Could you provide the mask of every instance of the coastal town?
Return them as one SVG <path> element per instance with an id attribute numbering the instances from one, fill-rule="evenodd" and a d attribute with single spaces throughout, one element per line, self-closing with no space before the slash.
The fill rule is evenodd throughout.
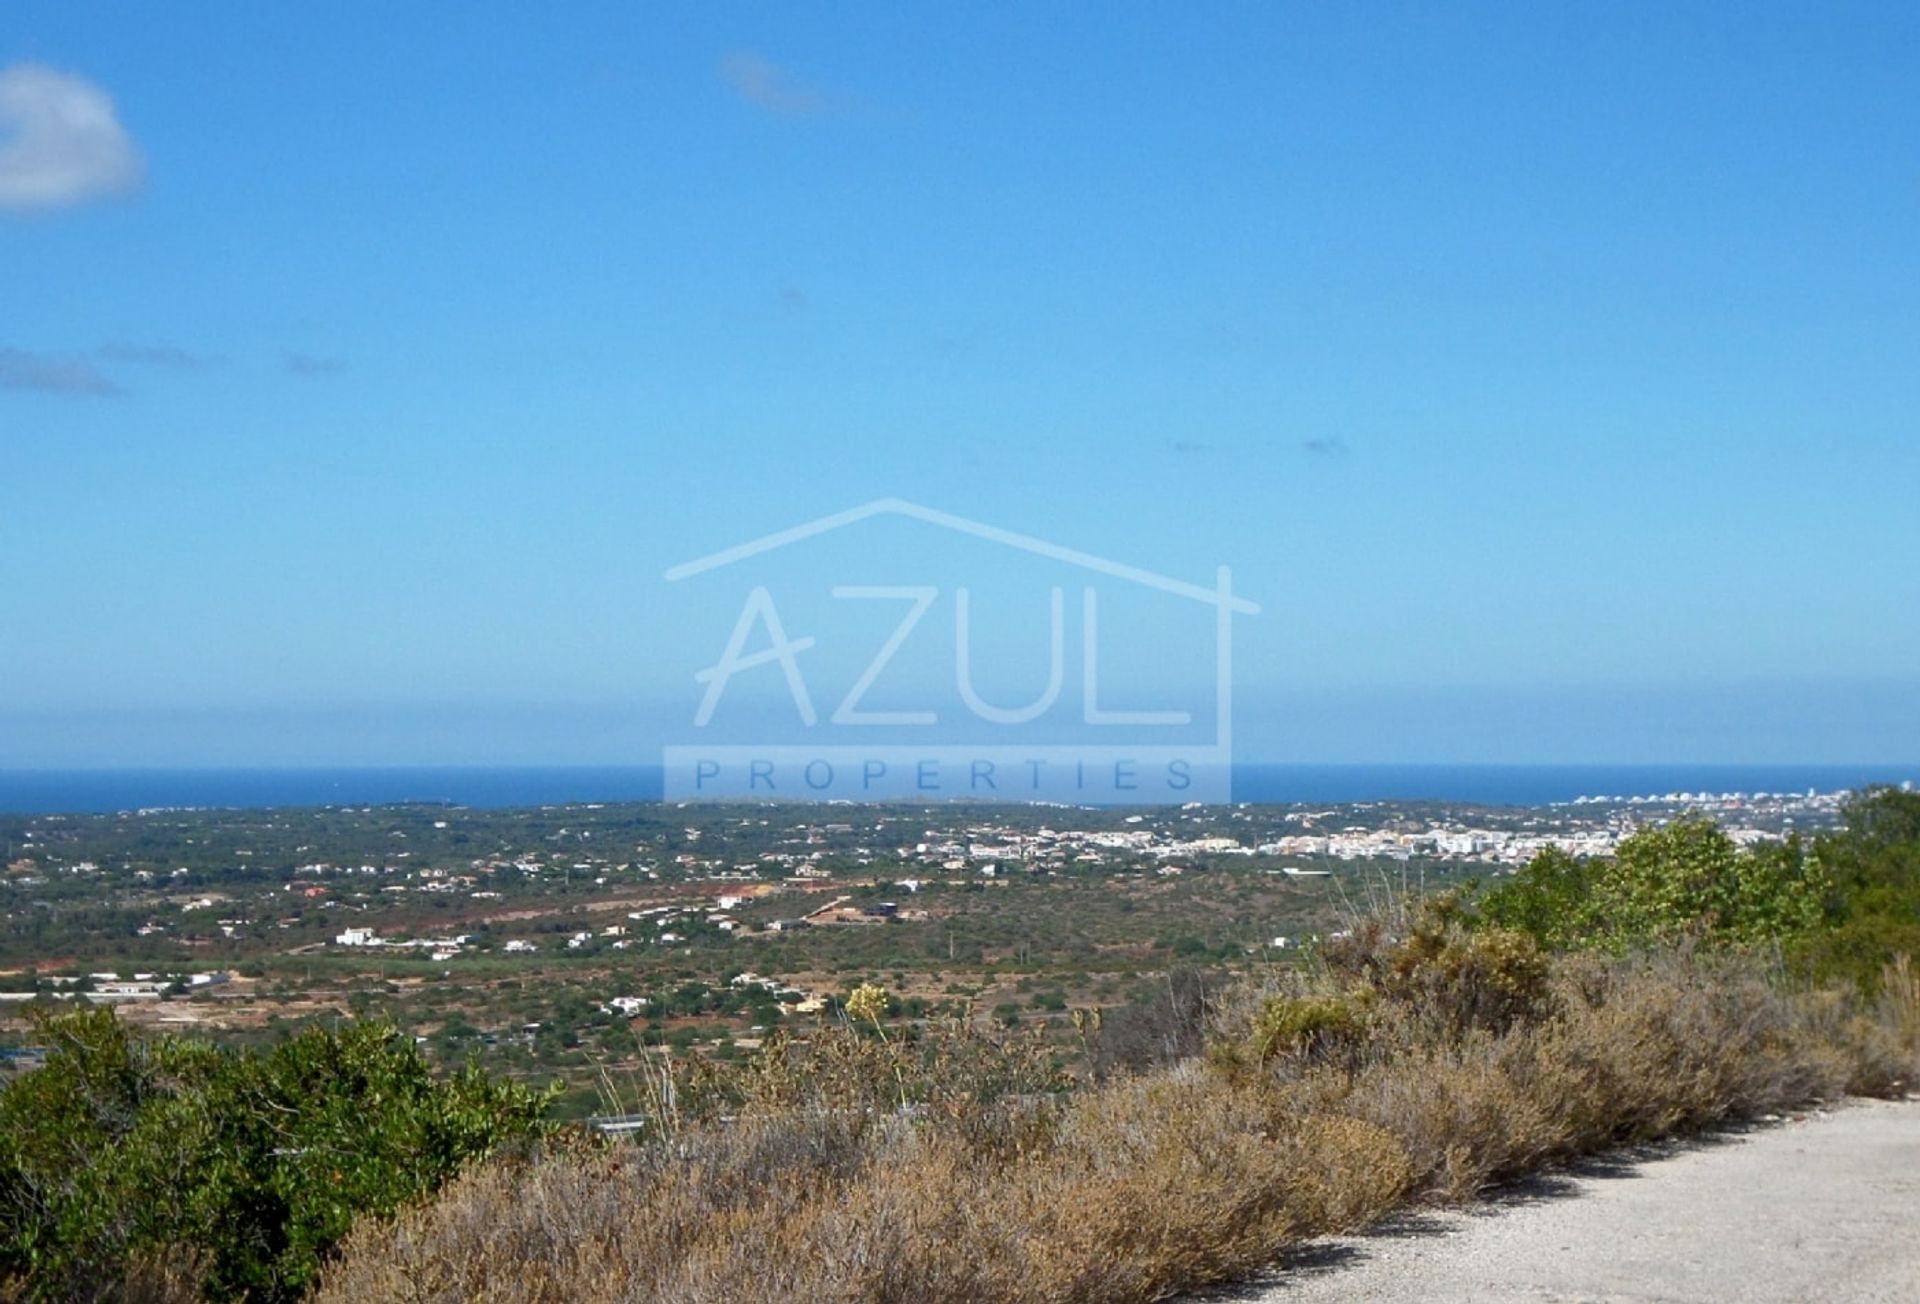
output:
<path id="1" fill-rule="evenodd" d="M 1045 807 L 624 807 L 602 804 L 541 808 L 539 837 L 461 860 L 433 844 L 462 838 L 456 825 L 513 823 L 499 812 L 422 808 L 348 808 L 325 813 L 383 844 L 377 857 L 320 856 L 311 842 L 292 847 L 294 863 L 275 866 L 271 846 L 224 846 L 242 820 L 211 813 L 152 810 L 105 816 L 15 817 L 7 831 L 7 865 L 0 882 L 9 922 L 54 908 L 46 889 L 70 899 L 86 883 L 108 889 L 99 905 L 146 906 L 131 934 L 198 947 L 279 932 L 300 935 L 297 947 L 414 954 L 436 964 L 483 952 L 532 956 L 544 947 L 575 952 L 673 946 L 822 925 L 927 918 L 911 901 L 924 889 L 1021 878 L 1171 876 L 1232 866 L 1299 878 L 1328 877 L 1362 866 L 1418 866 L 1437 873 L 1498 875 L 1553 847 L 1578 857 L 1607 855 L 1635 830 L 1691 813 L 1711 815 L 1737 842 L 1750 845 L 1831 826 L 1846 793 L 1798 793 L 1690 793 L 1588 798 L 1536 808 L 1381 802 L 1312 806 L 1194 806 L 1125 811 Z M 513 935 L 513 921 L 547 916 L 506 906 L 555 894 L 604 919 L 555 937 Z M 117 864 L 93 842 L 197 824 L 205 829 L 166 857 L 123 850 Z M 410 902 L 429 903 L 485 927 L 411 934 L 377 922 Z M 646 838 L 620 842 L 602 825 L 639 808 L 651 816 Z M 881 886 L 898 901 L 813 900 L 838 889 Z M 340 922 L 320 943 L 308 936 L 318 911 Z"/>

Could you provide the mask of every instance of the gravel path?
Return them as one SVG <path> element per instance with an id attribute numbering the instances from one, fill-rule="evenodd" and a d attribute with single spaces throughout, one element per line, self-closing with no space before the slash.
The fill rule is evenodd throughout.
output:
<path id="1" fill-rule="evenodd" d="M 1920 1102 L 1857 1102 L 1697 1143 L 1615 1156 L 1511 1188 L 1470 1211 L 1407 1215 L 1367 1234 L 1317 1243 L 1290 1257 L 1273 1279 L 1211 1298 L 1280 1304 L 1367 1301 L 1920 1301 Z"/>

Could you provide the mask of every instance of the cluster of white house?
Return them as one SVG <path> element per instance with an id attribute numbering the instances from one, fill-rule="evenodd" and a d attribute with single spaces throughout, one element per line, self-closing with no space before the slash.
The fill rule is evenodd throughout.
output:
<path id="1" fill-rule="evenodd" d="M 186 973 L 138 972 L 125 976 L 115 972 L 93 973 L 77 977 L 56 976 L 45 979 L 55 989 L 50 992 L 0 992 L 0 1003 L 24 1003 L 45 995 L 56 1000 L 79 1000 L 96 1004 L 116 1004 L 139 1001 L 157 1001 L 170 994 L 203 990 L 230 982 L 230 974 L 224 971 L 201 971 Z"/>

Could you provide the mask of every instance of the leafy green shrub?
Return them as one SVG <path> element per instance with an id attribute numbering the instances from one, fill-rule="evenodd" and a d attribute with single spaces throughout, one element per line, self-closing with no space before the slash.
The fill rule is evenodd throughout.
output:
<path id="1" fill-rule="evenodd" d="M 1830 884 L 1830 927 L 1801 938 L 1792 955 L 1798 970 L 1816 981 L 1844 979 L 1869 996 L 1881 986 L 1882 967 L 1901 954 L 1920 955 L 1920 793 L 1883 787 L 1866 789 L 1849 800 L 1843 811 L 1844 828 L 1817 838 L 1812 854 Z"/>
<path id="2" fill-rule="evenodd" d="M 1780 945 L 1797 975 L 1816 984 L 1846 979 L 1867 999 L 1880 991 L 1884 966 L 1901 954 L 1920 954 L 1920 793 L 1878 786 L 1853 795 L 1843 810 L 1843 827 L 1815 838 L 1744 850 L 1706 818 L 1697 817 L 1642 831 L 1623 841 L 1613 859 L 1577 860 L 1554 847 L 1542 852 L 1514 876 L 1485 892 L 1477 904 L 1479 920 L 1526 934 L 1553 951 L 1600 947 L 1618 952 L 1680 943 L 1708 949 Z"/>
<path id="3" fill-rule="evenodd" d="M 416 1048 L 384 1023 L 305 1031 L 265 1053 L 231 1052 L 176 1037 L 136 1040 L 109 1010 L 86 1010 L 42 1019 L 38 1033 L 50 1050 L 46 1065 L 0 1090 L 0 1278 L 38 1299 L 90 1299 L 122 1292 L 126 1279 L 158 1261 L 194 1264 L 197 1291 L 213 1297 L 294 1298 L 312 1282 L 322 1258 L 362 1212 L 386 1213 L 430 1193 L 468 1161 L 539 1133 L 548 1096 L 470 1070 L 436 1081 Z"/>
<path id="4" fill-rule="evenodd" d="M 1709 818 L 1691 817 L 1639 832 L 1622 841 L 1611 860 L 1578 861 L 1554 847 L 1542 852 L 1517 875 L 1484 894 L 1480 914 L 1494 924 L 1525 933 L 1544 946 L 1561 950 L 1599 944 L 1617 950 L 1690 941 L 1706 947 L 1746 945 L 1803 937 L 1821 926 L 1828 916 L 1830 884 L 1819 857 L 1808 855 L 1798 838 L 1776 846 L 1743 849 Z"/>
<path id="5" fill-rule="evenodd" d="M 1358 1034 L 1365 1025 L 1357 1000 L 1332 996 L 1277 996 L 1266 997 L 1254 1019 L 1254 1045 L 1259 1062 L 1267 1063 L 1283 1053 L 1305 1058 L 1322 1058 Z"/>
<path id="6" fill-rule="evenodd" d="M 1596 881 L 1596 906 L 1604 927 L 1622 940 L 1672 942 L 1685 936 L 1741 944 L 1775 940 L 1803 932 L 1821 923 L 1825 883 L 1817 864 L 1808 862 L 1797 839 L 1784 845 L 1742 850 L 1712 821 L 1701 816 L 1642 831 L 1625 840 Z"/>
<path id="7" fill-rule="evenodd" d="M 1485 895 L 1480 904 L 1481 915 L 1493 924 L 1527 934 L 1547 948 L 1561 950 L 1591 943 L 1599 930 L 1594 893 L 1600 863 L 1576 858 L 1556 846 L 1550 846 L 1538 853 L 1510 879 Z"/>

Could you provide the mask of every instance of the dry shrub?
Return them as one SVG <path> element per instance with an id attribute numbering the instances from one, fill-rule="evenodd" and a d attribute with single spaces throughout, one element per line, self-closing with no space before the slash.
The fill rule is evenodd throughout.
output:
<path id="1" fill-rule="evenodd" d="M 1898 1043 L 1912 1050 L 1920 1050 L 1920 972 L 1913 967 L 1910 956 L 1902 952 L 1882 968 L 1880 1013 L 1882 1021 Z"/>
<path id="2" fill-rule="evenodd" d="M 1859 1043 L 1845 1029 L 1812 1023 L 1808 1006 L 1780 994 L 1754 971 L 1696 961 L 1604 961 L 1582 957 L 1568 961 L 1555 977 L 1547 1019 L 1433 1040 L 1418 1019 L 1375 1018 L 1369 1042 L 1370 1062 L 1348 1075 L 1304 1074 L 1295 1087 L 1316 1111 L 1343 1111 L 1380 1125 L 1402 1141 L 1411 1161 L 1415 1191 L 1439 1199 L 1466 1199 L 1488 1184 L 1516 1177 L 1548 1163 L 1622 1144 L 1646 1141 L 1841 1093 L 1858 1074 Z"/>
<path id="3" fill-rule="evenodd" d="M 1103 1079 L 1123 1074 L 1148 1072 L 1198 1055 L 1206 1044 L 1208 1018 L 1214 994 L 1210 989 L 1209 976 L 1184 967 L 1167 974 L 1164 988 L 1131 1002 L 1101 1010 L 1101 1022 L 1087 1039 L 1087 1057 L 1094 1076 Z"/>
<path id="4" fill-rule="evenodd" d="M 195 1304 L 209 1297 L 210 1256 L 195 1247 L 179 1244 L 142 1248 L 131 1253 L 116 1280 L 104 1284 L 86 1298 L 111 1301 L 115 1304 Z M 0 1304 L 48 1298 L 47 1292 L 35 1290 L 36 1283 L 24 1277 L 0 1277 Z"/>
<path id="5" fill-rule="evenodd" d="M 1470 927 L 1467 911 L 1457 896 L 1449 892 L 1357 923 L 1349 933 L 1328 943 L 1322 954 L 1328 973 L 1347 989 L 1381 995 L 1434 1025 L 1436 1032 L 1456 1035 L 1474 1029 L 1502 1030 L 1521 1022 L 1540 1019 L 1551 1011 L 1548 957 L 1535 940 L 1523 933 L 1496 927 Z"/>
<path id="6" fill-rule="evenodd" d="M 1336 1084 L 1308 1081 L 1305 1086 L 1319 1086 L 1319 1107 L 1368 1121 L 1398 1139 L 1409 1159 L 1411 1185 L 1417 1193 L 1447 1199 L 1466 1198 L 1491 1181 L 1527 1170 L 1547 1148 L 1539 1106 L 1505 1073 L 1501 1054 L 1510 1048 L 1483 1035 L 1460 1047 L 1414 1047 L 1398 1060 L 1374 1064 Z"/>
<path id="7" fill-rule="evenodd" d="M 529 1165 L 496 1164 L 460 1180 L 432 1205 L 357 1228 L 324 1285 L 323 1299 L 449 1301 L 470 1299 L 748 1301 L 797 1299 L 1143 1301 L 1247 1272 L 1299 1237 L 1359 1225 L 1389 1209 L 1405 1190 L 1409 1166 L 1396 1140 L 1358 1119 L 1276 1115 L 1271 1100 L 1189 1067 L 1088 1090 L 1064 1111 L 1046 1146 L 1010 1159 L 973 1147 L 954 1129 L 902 1118 L 792 1111 L 686 1131 L 671 1147 L 572 1153 Z"/>
<path id="8" fill-rule="evenodd" d="M 192 1304 L 207 1297 L 207 1283 L 212 1270 L 211 1256 L 191 1246 L 171 1245 L 166 1247 L 139 1250 L 130 1256 L 126 1269 L 112 1296 L 119 1304 Z"/>
<path id="9" fill-rule="evenodd" d="M 1897 1041 L 1835 994 L 1789 997 L 1752 963 L 1686 954 L 1644 958 L 1563 957 L 1549 971 L 1537 968 L 1537 953 L 1500 933 L 1478 944 L 1447 921 L 1398 941 L 1383 929 L 1357 931 L 1338 962 L 1346 996 L 1298 979 L 1224 1001 L 1215 1023 L 1224 1036 L 1209 1062 L 1243 1083 L 1256 1063 L 1302 1113 L 1347 1115 L 1376 1124 L 1400 1140 L 1411 1163 L 1412 1188 L 1428 1198 L 1456 1199 L 1550 1163 L 1615 1145 L 1685 1132 L 1850 1090 L 1887 1091 L 1902 1060 Z M 1346 1013 L 1362 1010 L 1357 1036 Z"/>
<path id="10" fill-rule="evenodd" d="M 1389 1208 L 1406 1186 L 1406 1161 L 1391 1137 L 1353 1121 L 1275 1114 L 1266 1098 L 1189 1067 L 1095 1092 L 1067 1115 L 1054 1148 L 1025 1172 L 1011 1172 L 1031 1267 L 1024 1289 L 1003 1298 L 1078 1300 L 1150 1300 L 1177 1289 L 1230 1278 L 1268 1261 L 1290 1240 L 1364 1222 Z"/>
<path id="11" fill-rule="evenodd" d="M 1564 970 L 1569 996 L 1566 1015 L 1540 1030 L 1541 1065 L 1548 1083 L 1569 1093 L 1560 1114 L 1575 1152 L 1684 1131 L 1840 1093 L 1846 1068 L 1825 1040 L 1807 1036 L 1802 1009 L 1751 965 L 1667 956 L 1651 960 L 1605 962 L 1575 957 Z"/>
<path id="12" fill-rule="evenodd" d="M 579 1300 L 770 1298 L 764 1284 L 808 1251 L 814 1226 L 835 1207 L 848 1171 L 865 1171 L 871 1142 L 859 1119 L 798 1112 L 740 1120 L 735 1126 L 691 1129 L 670 1149 L 580 1147 L 530 1163 L 498 1162 L 465 1175 L 432 1203 L 386 1224 L 370 1221 L 356 1229 L 322 1288 L 322 1298 L 437 1300 Z"/>
<path id="13" fill-rule="evenodd" d="M 1209 1057 L 1058 1094 L 1049 1068 L 1015 1042 L 885 1040 L 827 1028 L 807 1046 L 783 1044 L 752 1068 L 704 1083 L 709 1109 L 693 1109 L 697 1083 L 673 1097 L 687 1108 L 643 1145 L 566 1147 L 531 1162 L 498 1162 L 465 1176 L 429 1205 L 358 1226 L 322 1285 L 325 1300 L 669 1301 L 727 1304 L 782 1300 L 955 1301 L 1148 1301 L 1248 1273 L 1298 1239 L 1364 1224 L 1407 1198 L 1456 1199 L 1556 1161 L 1856 1090 L 1895 1090 L 1911 1071 L 1920 1037 L 1920 983 L 1902 966 L 1875 1007 L 1843 994 L 1788 994 L 1751 962 L 1683 955 L 1630 959 L 1573 956 L 1551 965 L 1504 933 L 1476 938 L 1445 917 L 1404 940 L 1368 931 L 1318 977 L 1272 979 L 1211 1001 Z"/>
<path id="14" fill-rule="evenodd" d="M 1254 1018 L 1253 1037 L 1255 1055 L 1264 1064 L 1284 1054 L 1324 1063 L 1349 1050 L 1366 1031 L 1364 1003 L 1354 998 L 1334 996 L 1293 996 L 1277 995 L 1266 998 Z"/>
<path id="15" fill-rule="evenodd" d="M 1804 999 L 1802 1017 L 1807 1040 L 1839 1058 L 1845 1073 L 1845 1090 L 1855 1094 L 1873 1096 L 1899 1096 L 1906 1093 L 1920 1072 L 1920 975 L 1904 952 L 1882 967 L 1877 998 L 1867 1002 L 1853 987 L 1831 988 L 1813 993 Z"/>
<path id="16" fill-rule="evenodd" d="M 1044 1028 L 1038 1025 L 999 1034 L 963 1019 L 945 1019 L 888 1034 L 837 1020 L 824 1021 L 802 1041 L 781 1030 L 753 1058 L 732 1064 L 699 1059 L 663 1065 L 664 1081 L 653 1079 L 622 1092 L 611 1082 L 605 1091 L 609 1112 L 646 1115 L 653 1133 L 671 1135 L 685 1125 L 741 1114 L 772 1114 L 803 1108 L 874 1113 L 906 1109 L 951 1121 L 985 1141 L 1017 1126 L 1025 1112 L 1018 1105 L 1058 1095 L 1071 1084 L 1058 1067 Z"/>
<path id="17" fill-rule="evenodd" d="M 1414 1174 L 1403 1142 L 1388 1130 L 1360 1119 L 1341 1115 L 1298 1115 L 1295 1143 L 1301 1149 L 1292 1176 L 1291 1204 L 1304 1226 L 1319 1234 L 1330 1234 L 1365 1226 L 1391 1210 L 1410 1192 Z"/>

